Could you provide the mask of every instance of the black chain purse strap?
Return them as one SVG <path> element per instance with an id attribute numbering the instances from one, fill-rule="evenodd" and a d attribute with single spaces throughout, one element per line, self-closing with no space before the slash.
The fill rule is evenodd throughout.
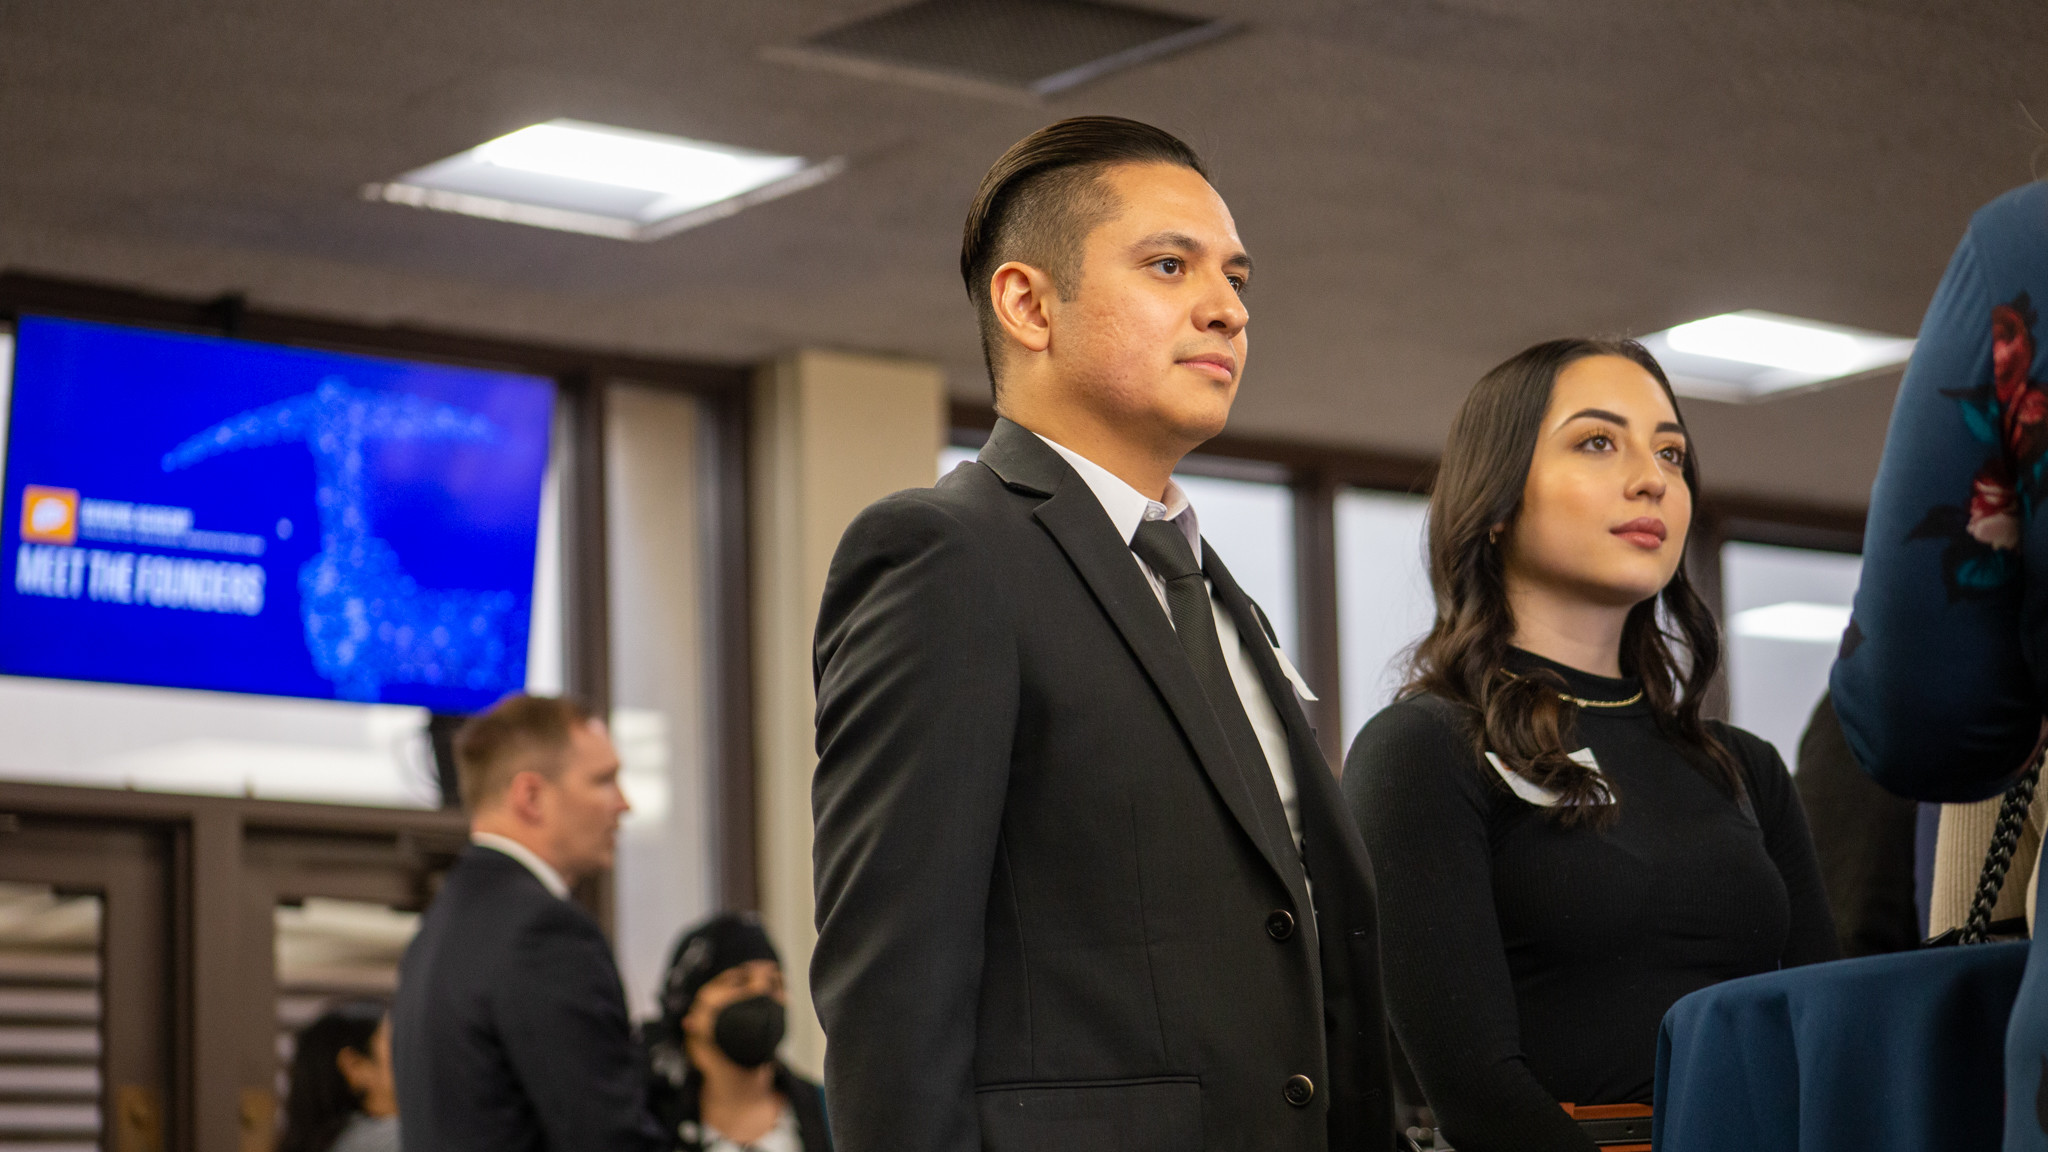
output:
<path id="1" fill-rule="evenodd" d="M 2027 768 L 2004 795 L 1981 873 L 1978 887 L 1958 942 L 1964 946 L 1987 941 L 1991 917 L 2007 877 L 2022 829 L 2032 804 L 2042 770 L 2044 753 L 2048 753 L 2048 738 L 2044 738 L 2030 755 Z"/>

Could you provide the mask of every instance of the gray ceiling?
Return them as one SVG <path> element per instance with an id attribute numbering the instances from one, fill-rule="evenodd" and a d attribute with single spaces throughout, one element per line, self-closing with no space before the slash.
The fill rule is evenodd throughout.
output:
<path id="1" fill-rule="evenodd" d="M 891 6 L 894 0 L 591 0 L 513 5 L 466 0 L 308 4 L 0 0 L 0 265 L 197 295 L 242 289 L 263 306 L 730 361 L 814 344 L 930 358 L 944 364 L 956 396 L 983 394 L 972 321 L 955 270 L 960 218 L 980 174 L 1005 146 L 1045 121 L 1087 111 L 1131 115 L 1177 130 L 1207 155 L 1260 266 L 1251 361 L 1233 431 L 1408 452 L 1433 452 L 1463 391 L 1485 368 L 1532 341 L 1574 332 L 1641 331 L 1745 306 L 1910 334 L 1972 209 L 2048 164 L 2048 140 L 2024 111 L 2048 124 L 2048 4 L 2038 0 L 1579 0 L 1307 0 L 1297 3 L 1153 0 L 1180 12 L 1243 19 L 1245 33 L 1096 83 L 1034 108 L 763 62 L 758 51 Z M 559 115 L 853 162 L 839 180 L 651 245 L 596 239 L 363 202 L 356 190 L 524 125 Z M 1895 376 L 1757 406 L 1689 405 L 1710 487 L 1822 503 L 1861 504 L 1874 468 Z"/>

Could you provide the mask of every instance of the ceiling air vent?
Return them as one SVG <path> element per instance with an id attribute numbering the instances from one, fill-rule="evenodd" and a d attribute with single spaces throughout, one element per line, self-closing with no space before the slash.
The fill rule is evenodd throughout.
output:
<path id="1" fill-rule="evenodd" d="M 924 0 L 834 28 L 797 44 L 766 48 L 762 55 L 775 61 L 1013 101 L 1035 102 L 1100 77 L 1229 34 L 1239 27 L 1234 21 L 1204 19 L 1090 0 Z"/>

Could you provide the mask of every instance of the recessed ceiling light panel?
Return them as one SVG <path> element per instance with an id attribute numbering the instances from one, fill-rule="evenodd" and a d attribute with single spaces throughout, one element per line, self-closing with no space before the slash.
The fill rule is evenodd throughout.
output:
<path id="1" fill-rule="evenodd" d="M 1744 310 L 1692 321 L 1646 337 L 1641 341 L 1657 357 L 1680 395 L 1732 402 L 1746 402 L 1839 382 L 1896 367 L 1907 361 L 1915 343 L 1910 339 L 1755 310 Z"/>
<path id="2" fill-rule="evenodd" d="M 650 241 L 733 214 L 747 207 L 818 184 L 844 169 L 841 157 L 820 162 L 670 136 L 563 119 L 527 127 L 447 159 L 364 189 L 365 198 L 493 219 L 630 240 Z"/>

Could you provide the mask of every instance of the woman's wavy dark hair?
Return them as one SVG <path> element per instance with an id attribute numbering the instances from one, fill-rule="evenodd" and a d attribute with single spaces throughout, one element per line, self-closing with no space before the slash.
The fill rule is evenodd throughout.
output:
<path id="1" fill-rule="evenodd" d="M 334 1005 L 298 1033 L 290 1072 L 284 1130 L 276 1146 L 278 1152 L 328 1152 L 361 1107 L 362 1101 L 339 1068 L 338 1057 L 345 1048 L 367 1057 L 372 1054 L 372 1038 L 387 1012 L 382 1003 L 355 1001 Z"/>
<path id="2" fill-rule="evenodd" d="M 1413 651 L 1403 695 L 1431 693 L 1472 709 L 1477 752 L 1491 751 L 1512 771 L 1561 797 L 1547 812 L 1562 824 L 1605 827 L 1617 816 L 1616 798 L 1601 774 L 1569 758 L 1578 708 L 1559 696 L 1565 685 L 1551 672 L 1516 677 L 1504 669 L 1515 627 L 1507 597 L 1503 555 L 1489 537 L 1498 525 L 1511 530 L 1518 517 L 1542 422 L 1559 374 L 1574 361 L 1597 356 L 1619 356 L 1644 367 L 1678 409 L 1666 374 L 1651 354 L 1634 340 L 1573 338 L 1535 344 L 1487 373 L 1469 394 L 1456 417 L 1433 488 L 1428 511 L 1427 552 L 1436 608 L 1435 623 Z M 1742 796 L 1741 770 L 1730 751 L 1705 727 L 1699 712 L 1721 663 L 1719 625 L 1680 567 L 1659 595 L 1633 606 L 1623 627 L 1620 662 L 1623 674 L 1639 678 L 1658 727 L 1711 762 L 1732 796 Z M 1681 476 L 1697 501 L 1698 469 L 1689 435 Z"/>

